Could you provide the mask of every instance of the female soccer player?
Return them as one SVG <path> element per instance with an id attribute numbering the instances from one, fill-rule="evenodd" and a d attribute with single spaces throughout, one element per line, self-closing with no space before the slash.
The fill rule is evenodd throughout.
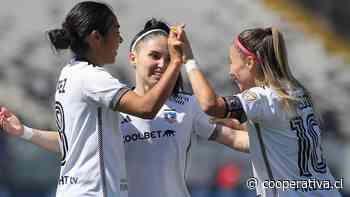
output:
<path id="1" fill-rule="evenodd" d="M 129 184 L 129 196 L 170 196 L 189 196 L 185 181 L 185 174 L 187 163 L 188 152 L 191 144 L 191 134 L 194 133 L 208 139 L 215 140 L 228 146 L 243 152 L 248 152 L 248 146 L 236 140 L 236 135 L 244 135 L 248 137 L 246 132 L 232 129 L 211 123 L 207 115 L 202 112 L 194 97 L 186 93 L 182 92 L 182 86 L 181 75 L 174 79 L 176 83 L 175 88 L 172 93 L 157 115 L 153 120 L 140 118 L 123 113 L 121 128 L 123 136 L 123 141 L 126 147 L 126 154 Z M 152 19 L 146 23 L 145 28 L 136 35 L 131 45 L 129 58 L 131 63 L 135 65 L 136 73 L 136 87 L 134 91 L 137 95 L 145 96 L 160 82 L 171 63 L 168 48 L 168 40 L 171 33 L 168 26 L 163 22 Z M 19 127 L 8 131 L 15 135 L 22 135 L 20 122 L 13 115 L 8 121 L 14 127 Z M 36 142 L 32 142 L 50 150 L 56 150 L 53 148 L 47 148 L 45 143 Z M 229 122 L 231 127 L 235 126 L 234 122 Z"/>
<path id="2" fill-rule="evenodd" d="M 320 135 L 321 131 L 314 110 L 310 94 L 293 76 L 288 65 L 285 43 L 281 32 L 274 28 L 258 29 L 246 29 L 235 38 L 230 48 L 230 75 L 238 83 L 241 93 L 227 97 L 221 97 L 217 96 L 207 80 L 197 67 L 188 41 L 186 41 L 184 52 L 187 59 L 186 68 L 193 90 L 203 110 L 210 115 L 217 117 L 235 118 L 248 125 L 249 147 L 258 196 L 278 197 L 322 196 L 326 197 L 341 196 L 333 185 L 335 181 L 328 168 L 322 152 Z M 281 185 L 282 181 L 284 187 L 267 188 L 272 185 Z"/>
<path id="3" fill-rule="evenodd" d="M 123 119 L 121 125 L 126 154 L 127 172 L 129 184 L 129 197 L 147 196 L 158 197 L 189 197 L 190 195 L 186 185 L 185 176 L 188 156 L 191 145 L 191 135 L 195 134 L 205 139 L 214 140 L 230 147 L 244 152 L 248 152 L 248 146 L 242 146 L 243 144 L 236 140 L 236 135 L 248 136 L 246 131 L 235 130 L 211 123 L 208 117 L 201 109 L 194 96 L 183 92 L 182 86 L 181 75 L 177 79 L 175 89 L 155 118 L 151 120 L 138 118 L 132 115 L 122 114 Z M 131 44 L 129 57 L 131 64 L 135 66 L 136 82 L 136 86 L 134 92 L 139 95 L 145 95 L 157 84 L 164 75 L 165 70 L 169 64 L 169 56 L 168 52 L 167 41 L 169 34 L 169 27 L 164 23 L 155 19 L 151 19 L 146 23 L 144 28 L 135 36 Z"/>
<path id="4" fill-rule="evenodd" d="M 52 30 L 47 33 L 54 47 L 58 50 L 69 48 L 75 56 L 62 70 L 58 80 L 55 98 L 55 104 L 56 120 L 59 132 L 48 132 L 23 126 L 15 115 L 2 106 L 0 114 L 1 125 L 6 131 L 15 136 L 19 136 L 33 143 L 52 151 L 62 153 L 60 177 L 58 181 L 57 196 L 62 197 L 70 196 L 74 197 L 89 196 L 127 196 L 128 190 L 125 165 L 124 150 L 119 124 L 119 112 L 123 112 L 143 118 L 153 118 L 157 113 L 172 91 L 179 73 L 182 64 L 181 41 L 181 27 L 175 27 L 177 33 L 171 32 L 167 40 L 170 56 L 169 64 L 158 83 L 144 95 L 138 95 L 114 78 L 104 69 L 102 65 L 114 63 L 118 48 L 122 41 L 119 30 L 120 26 L 116 16 L 108 5 L 102 3 L 87 1 L 76 4 L 66 16 L 61 29 Z"/>

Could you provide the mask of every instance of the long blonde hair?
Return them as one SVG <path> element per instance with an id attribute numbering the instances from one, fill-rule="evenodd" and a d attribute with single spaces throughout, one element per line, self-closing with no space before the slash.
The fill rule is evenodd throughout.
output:
<path id="1" fill-rule="evenodd" d="M 286 52 L 285 42 L 282 34 L 277 28 L 268 28 L 264 29 L 260 28 L 252 29 L 245 30 L 239 34 L 238 38 L 243 46 L 255 54 L 257 59 L 257 76 L 255 80 L 256 85 L 262 87 L 269 87 L 275 90 L 278 95 L 282 100 L 283 108 L 288 111 L 294 111 L 296 102 L 298 99 L 296 96 L 291 94 L 291 90 L 302 89 L 305 94 L 309 96 L 308 92 L 305 88 L 293 75 L 288 64 L 287 51 Z"/>

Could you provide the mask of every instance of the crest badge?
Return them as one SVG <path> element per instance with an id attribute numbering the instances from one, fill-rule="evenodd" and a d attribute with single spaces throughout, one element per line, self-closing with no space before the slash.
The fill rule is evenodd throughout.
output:
<path id="1" fill-rule="evenodd" d="M 177 112 L 173 109 L 165 109 L 164 112 L 164 119 L 168 122 L 172 124 L 177 122 Z"/>

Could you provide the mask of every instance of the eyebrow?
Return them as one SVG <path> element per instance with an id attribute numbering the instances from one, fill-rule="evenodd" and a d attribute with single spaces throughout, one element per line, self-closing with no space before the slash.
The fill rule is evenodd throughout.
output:
<path id="1" fill-rule="evenodd" d="M 161 53 L 161 52 L 154 50 L 150 50 L 149 53 Z"/>
<path id="2" fill-rule="evenodd" d="M 161 54 L 163 53 L 155 50 L 151 50 L 147 53 L 149 54 L 153 54 L 153 53 L 157 54 Z M 167 57 L 170 57 L 170 54 L 168 53 L 163 54 Z"/>

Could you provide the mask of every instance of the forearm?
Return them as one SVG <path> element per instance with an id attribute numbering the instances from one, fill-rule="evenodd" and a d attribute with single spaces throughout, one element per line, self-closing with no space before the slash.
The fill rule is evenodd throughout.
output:
<path id="1" fill-rule="evenodd" d="M 176 83 L 176 81 L 179 75 L 181 63 L 179 62 L 172 62 L 168 67 L 158 83 L 147 92 L 144 96 L 140 96 L 135 93 L 131 91 L 127 92 L 126 94 L 122 96 L 116 110 L 136 116 L 142 118 L 153 119 L 156 115 L 161 107 L 162 107 L 166 100 L 170 95 Z"/>
<path id="2" fill-rule="evenodd" d="M 249 139 L 248 132 L 244 130 L 231 129 L 231 128 L 225 126 L 219 125 L 218 124 L 215 130 L 215 139 L 212 139 L 219 143 L 223 144 L 235 150 L 246 153 L 249 153 Z"/>
<path id="3" fill-rule="evenodd" d="M 163 104 L 166 100 L 171 94 L 173 90 L 179 75 L 181 68 L 181 62 L 172 62 L 168 67 L 157 84 L 148 92 L 146 93 L 147 99 L 146 103 L 149 103 L 150 107 L 153 108 L 153 111 L 158 111 Z"/>
<path id="4" fill-rule="evenodd" d="M 53 132 L 36 129 L 31 128 L 26 126 L 21 123 L 17 116 L 5 108 L 2 108 L 2 113 L 0 117 L 1 123 L 1 128 L 5 131 L 10 135 L 16 137 L 18 137 L 47 150 L 51 151 L 52 152 L 60 152 L 59 140 L 59 136 L 58 132 Z"/>
<path id="5" fill-rule="evenodd" d="M 188 77 L 190 81 L 193 91 L 203 111 L 209 115 L 220 118 L 224 117 L 226 113 L 226 109 L 224 101 L 221 97 L 217 96 L 214 90 L 211 86 L 209 82 L 205 77 L 202 72 L 198 69 L 193 69 L 188 72 Z"/>
<path id="6" fill-rule="evenodd" d="M 144 96 L 142 101 L 141 106 L 148 108 L 148 111 L 155 115 L 163 105 L 164 103 L 168 98 L 171 94 L 178 78 L 181 68 L 181 62 L 172 62 L 168 67 L 157 84 L 148 92 Z"/>
<path id="7" fill-rule="evenodd" d="M 246 153 L 250 153 L 249 148 L 249 138 L 247 132 L 242 130 L 237 130 L 233 131 L 237 134 L 234 135 L 240 136 L 235 139 L 237 140 L 233 140 L 229 146 L 230 147 L 238 151 Z"/>
<path id="8" fill-rule="evenodd" d="M 60 152 L 59 141 L 59 133 L 55 131 L 47 131 L 35 129 L 33 129 L 33 135 L 31 139 L 30 138 L 30 142 L 38 146 L 51 152 L 59 153 Z"/>

